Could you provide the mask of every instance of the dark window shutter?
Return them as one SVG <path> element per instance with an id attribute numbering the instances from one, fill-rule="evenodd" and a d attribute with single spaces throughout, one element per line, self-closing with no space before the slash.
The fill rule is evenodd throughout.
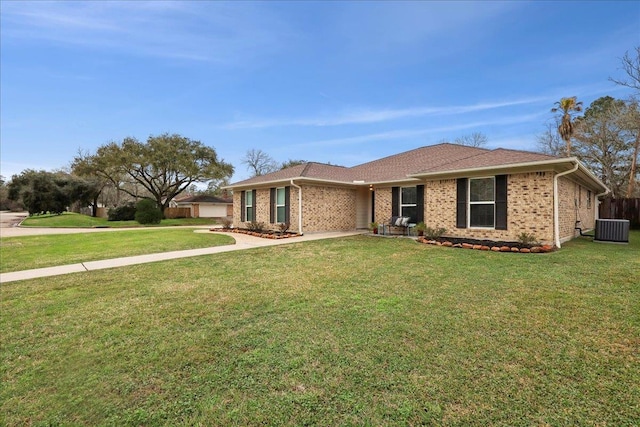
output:
<path id="1" fill-rule="evenodd" d="M 399 216 L 400 194 L 400 187 L 392 187 L 392 208 L 391 217 L 395 217 Z"/>
<path id="2" fill-rule="evenodd" d="M 252 202 L 253 203 L 252 210 L 252 218 L 249 220 L 252 221 L 257 221 L 257 190 L 254 189 L 253 191 Z"/>
<path id="3" fill-rule="evenodd" d="M 467 228 L 467 186 L 468 178 L 458 178 L 457 181 L 457 193 L 456 226 L 458 228 Z"/>
<path id="4" fill-rule="evenodd" d="M 285 189 L 285 221 L 286 223 L 290 223 L 290 186 L 286 186 Z"/>
<path id="5" fill-rule="evenodd" d="M 241 211 L 240 220 L 241 222 L 245 222 L 246 218 L 245 219 L 246 205 L 246 193 L 245 191 L 241 191 Z"/>
<path id="6" fill-rule="evenodd" d="M 276 188 L 270 188 L 270 223 L 272 224 L 276 222 Z"/>
<path id="7" fill-rule="evenodd" d="M 416 221 L 417 223 L 424 222 L 424 194 L 425 186 L 423 185 L 418 185 L 417 188 L 417 199 L 416 203 L 417 207 Z"/>
<path id="8" fill-rule="evenodd" d="M 507 230 L 507 175 L 499 175 L 495 177 L 496 188 L 495 186 L 495 228 L 499 230 Z"/>

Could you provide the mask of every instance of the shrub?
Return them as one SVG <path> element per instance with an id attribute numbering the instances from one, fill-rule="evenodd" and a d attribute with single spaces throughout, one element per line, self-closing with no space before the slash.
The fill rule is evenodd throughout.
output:
<path id="1" fill-rule="evenodd" d="M 136 211 L 136 206 L 132 203 L 128 203 L 128 204 L 116 207 L 108 210 L 108 221 L 126 221 L 135 219 Z"/>
<path id="2" fill-rule="evenodd" d="M 424 236 L 429 239 L 436 239 L 440 237 L 445 233 L 446 233 L 446 229 L 444 228 L 432 228 L 427 226 L 425 227 L 424 228 Z"/>
<path id="3" fill-rule="evenodd" d="M 519 243 L 523 244 L 524 245 L 533 245 L 537 244 L 537 240 L 535 236 L 533 234 L 529 234 L 529 233 L 524 232 L 517 236 L 517 238 Z"/>
<path id="4" fill-rule="evenodd" d="M 230 229 L 233 223 L 233 222 L 231 219 L 227 218 L 223 218 L 221 221 L 222 226 L 226 229 Z"/>
<path id="5" fill-rule="evenodd" d="M 260 232 L 264 230 L 265 228 L 265 222 L 251 221 L 248 227 L 250 231 L 256 232 Z"/>
<path id="6" fill-rule="evenodd" d="M 286 233 L 290 227 L 290 223 L 288 222 L 283 222 L 278 225 L 278 227 L 281 233 Z"/>
<path id="7" fill-rule="evenodd" d="M 159 224 L 161 221 L 163 216 L 161 210 L 157 206 L 155 202 L 149 199 L 143 199 L 137 204 L 136 208 L 135 219 L 138 223 L 143 224 Z"/>

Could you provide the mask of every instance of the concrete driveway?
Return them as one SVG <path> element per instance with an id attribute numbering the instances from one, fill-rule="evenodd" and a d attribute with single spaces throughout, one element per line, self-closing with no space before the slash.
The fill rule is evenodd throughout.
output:
<path id="1" fill-rule="evenodd" d="M 196 256 L 208 255 L 233 251 L 324 239 L 351 236 L 364 233 L 361 231 L 352 231 L 350 232 L 337 232 L 311 233 L 290 239 L 272 240 L 235 233 L 224 233 L 235 239 L 235 244 L 231 245 L 189 250 L 175 251 L 87 262 L 44 268 L 4 273 L 0 273 L 0 283 L 4 283 L 35 278 L 111 268 Z M 158 227 L 120 229 L 98 228 L 25 228 L 16 226 L 20 221 L 26 217 L 26 213 L 13 213 L 2 211 L 0 215 L 1 220 L 0 237 L 15 237 L 33 235 L 102 232 L 125 232 L 129 230 L 148 231 L 159 231 L 165 229 L 175 229 L 175 227 Z M 195 232 L 209 232 L 210 226 L 193 227 Z"/>

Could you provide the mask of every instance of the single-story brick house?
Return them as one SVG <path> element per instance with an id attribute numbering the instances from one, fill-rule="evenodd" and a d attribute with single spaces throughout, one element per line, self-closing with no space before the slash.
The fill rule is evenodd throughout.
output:
<path id="1" fill-rule="evenodd" d="M 175 199 L 172 204 L 176 207 L 183 208 L 190 208 L 191 218 L 220 218 L 231 217 L 233 214 L 233 199 L 229 198 L 223 198 L 206 195 L 191 195 L 184 197 Z"/>
<path id="2" fill-rule="evenodd" d="M 352 167 L 344 167 L 311 162 L 231 184 L 228 188 L 233 190 L 233 221 L 235 227 L 247 228 L 251 221 L 262 222 L 275 229 L 279 223 L 289 222 L 291 231 L 309 232 L 366 229 L 371 222 L 385 223 L 395 216 L 411 217 L 411 223 L 424 222 L 428 227 L 446 229 L 445 235 L 465 238 L 516 241 L 522 233 L 533 234 L 540 242 L 558 245 L 577 236 L 576 221 L 583 230 L 594 229 L 598 198 L 608 193 L 607 187 L 574 157 L 562 158 L 531 152 L 503 149 L 487 149 L 442 143 L 412 150 Z"/>

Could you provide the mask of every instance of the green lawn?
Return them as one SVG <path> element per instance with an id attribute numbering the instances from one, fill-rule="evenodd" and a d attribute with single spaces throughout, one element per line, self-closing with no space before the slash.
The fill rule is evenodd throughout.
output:
<path id="1" fill-rule="evenodd" d="M 370 425 L 551 426 L 573 425 L 632 426 L 640 424 L 640 233 L 633 232 L 631 245 L 596 244 L 583 238 L 569 243 L 556 253 L 534 255 L 491 253 L 418 244 L 407 239 L 384 239 L 365 236 L 301 243 L 6 284 L 0 287 L 1 372 L 0 425 L 105 425 L 109 426 L 206 425 Z"/>
<path id="2" fill-rule="evenodd" d="M 207 218 L 192 218 L 166 219 L 162 220 L 160 224 L 148 225 L 142 225 L 135 221 L 109 221 L 105 218 L 97 218 L 79 214 L 67 212 L 61 215 L 39 215 L 29 217 L 22 222 L 22 226 L 27 227 L 58 227 L 62 228 L 69 227 L 108 227 L 112 228 L 129 227 L 152 227 L 188 225 L 192 226 L 203 225 L 211 225 L 216 223 L 215 219 Z"/>
<path id="3" fill-rule="evenodd" d="M 170 251 L 192 249 L 222 245 L 233 244 L 234 240 L 230 237 L 214 233 L 195 233 L 193 228 L 172 228 L 170 229 L 156 229 L 126 230 L 110 232 L 32 236 L 4 238 L 0 241 L 0 272 L 7 272 L 106 259 Z"/>

